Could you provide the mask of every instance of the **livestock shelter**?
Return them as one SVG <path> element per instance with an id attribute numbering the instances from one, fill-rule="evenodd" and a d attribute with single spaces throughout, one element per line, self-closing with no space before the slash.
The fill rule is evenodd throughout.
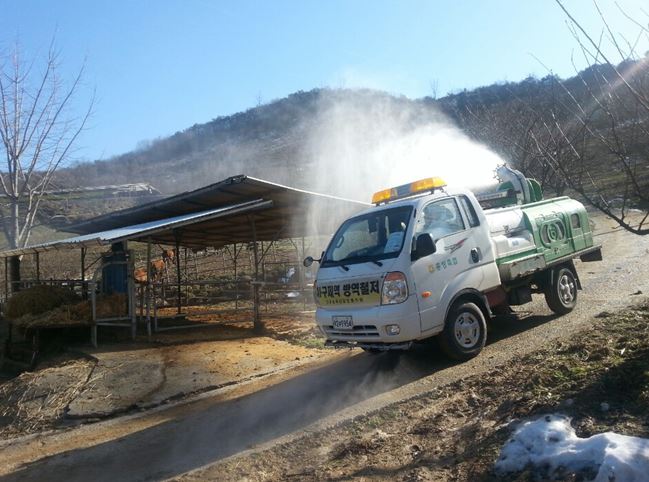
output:
<path id="1" fill-rule="evenodd" d="M 265 284 L 260 275 L 260 268 L 271 247 L 280 240 L 289 240 L 304 257 L 304 238 L 315 236 L 330 236 L 340 222 L 350 215 L 365 208 L 368 204 L 310 192 L 281 185 L 243 175 L 238 175 L 198 189 L 89 219 L 66 228 L 78 236 L 0 252 L 0 258 L 5 258 L 5 299 L 10 296 L 7 275 L 7 260 L 13 256 L 34 256 L 36 269 L 35 279 L 20 281 L 23 287 L 54 283 L 74 289 L 91 302 L 90 324 L 93 344 L 97 343 L 98 326 L 118 326 L 129 328 L 134 339 L 139 321 L 150 335 L 154 331 L 188 326 L 159 327 L 156 301 L 166 284 L 155 279 L 155 261 L 152 255 L 152 246 L 172 246 L 169 257 L 175 265 L 175 288 L 177 314 L 181 320 L 181 249 L 191 252 L 204 250 L 227 249 L 232 255 L 236 280 L 237 258 L 244 247 L 250 250 L 252 274 L 248 282 L 252 308 L 252 318 L 256 329 L 263 327 L 260 312 L 260 291 Z M 81 250 L 80 279 L 42 280 L 39 272 L 40 256 L 72 249 Z M 97 294 L 107 287 L 126 296 L 126 310 L 116 316 L 103 316 L 98 312 Z M 139 284 L 134 274 L 136 266 L 129 242 L 140 242 L 146 244 L 146 262 Z M 95 269 L 94 276 L 89 276 L 88 250 L 102 249 L 100 269 Z M 300 286 L 305 289 L 303 273 L 300 268 Z M 213 281 L 201 280 L 194 284 L 208 285 Z M 173 283 L 167 279 L 167 288 Z"/>

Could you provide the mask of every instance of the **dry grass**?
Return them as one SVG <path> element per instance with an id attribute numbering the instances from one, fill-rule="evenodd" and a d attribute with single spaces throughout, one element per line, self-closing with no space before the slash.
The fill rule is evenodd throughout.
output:
<path id="1" fill-rule="evenodd" d="M 6 317 L 11 320 L 20 318 L 26 315 L 36 315 L 44 313 L 54 309 L 62 305 L 73 303 L 79 300 L 79 297 L 69 289 L 57 286 L 40 285 L 26 289 L 14 294 L 8 301 L 5 314 Z"/>
<path id="2" fill-rule="evenodd" d="M 26 328 L 61 327 L 83 325 L 92 323 L 92 307 L 90 301 L 82 301 L 72 304 L 66 304 L 47 311 L 34 314 L 26 314 L 12 321 L 15 326 Z M 98 318 L 102 318 L 120 316 L 126 316 L 127 312 L 127 298 L 125 294 L 113 294 L 97 298 L 96 309 L 96 314 Z"/>
<path id="3" fill-rule="evenodd" d="M 0 437 L 4 438 L 38 432 L 56 427 L 64 418 L 67 408 L 70 403 L 85 387 L 94 366 L 94 361 L 70 359 L 66 357 L 60 357 L 49 362 L 54 365 L 34 372 L 26 372 L 15 378 L 0 385 Z"/>
<path id="4" fill-rule="evenodd" d="M 354 419 L 337 427 L 308 435 L 298 441 L 277 446 L 267 451 L 215 465 L 211 472 L 199 473 L 198 478 L 209 478 L 217 473 L 230 479 L 261 480 L 283 480 L 293 476 L 303 480 L 402 480 L 518 482 L 539 481 L 529 470 L 504 479 L 491 471 L 503 445 L 510 436 L 513 421 L 559 412 L 570 416 L 579 436 L 586 437 L 609 430 L 626 435 L 649 437 L 649 303 L 618 313 L 604 313 L 595 319 L 591 327 L 582 331 L 571 341 L 557 341 L 530 355 L 513 360 L 491 372 L 468 378 L 434 390 L 426 394 Z M 582 474 L 567 474 L 566 480 L 586 480 Z M 603 401 L 609 406 L 602 410 Z"/>

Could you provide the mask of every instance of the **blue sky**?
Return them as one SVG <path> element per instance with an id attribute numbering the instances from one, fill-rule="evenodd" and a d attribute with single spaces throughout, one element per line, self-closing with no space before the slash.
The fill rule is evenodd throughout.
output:
<path id="1" fill-rule="evenodd" d="M 85 84 L 80 99 L 87 98 L 94 88 L 97 99 L 89 129 L 82 134 L 76 154 L 79 161 L 105 158 L 134 149 L 138 142 L 165 136 L 222 115 L 228 115 L 295 92 L 320 87 L 370 87 L 415 98 L 500 82 L 520 80 L 529 75 L 546 76 L 548 68 L 563 78 L 575 74 L 570 58 L 577 48 L 560 9 L 552 0 L 383 1 L 379 0 L 257 1 L 159 0 L 155 1 L 95 0 L 0 0 L 0 44 L 6 52 L 18 38 L 25 58 L 43 56 L 53 35 L 62 56 L 61 75 L 69 80 L 86 58 Z M 565 0 L 565 6 L 597 36 L 602 26 L 591 0 Z M 624 19 L 611 0 L 600 0 L 600 6 L 615 30 L 634 42 L 638 29 Z M 646 0 L 618 0 L 625 11 L 640 21 L 648 22 Z M 649 50 L 645 40 L 641 51 Z"/>

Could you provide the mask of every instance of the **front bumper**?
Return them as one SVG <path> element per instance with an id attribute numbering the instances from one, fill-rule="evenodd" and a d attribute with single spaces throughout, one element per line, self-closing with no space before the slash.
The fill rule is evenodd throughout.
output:
<path id="1" fill-rule="evenodd" d="M 322 333 L 326 336 L 328 341 L 335 342 L 353 342 L 366 344 L 393 344 L 413 341 L 421 337 L 421 327 L 417 299 L 413 294 L 403 303 L 392 305 L 383 305 L 371 307 L 349 307 L 332 309 L 319 307 L 316 311 L 316 321 Z M 345 330 L 333 328 L 332 316 L 352 316 L 354 328 Z M 387 335 L 386 326 L 395 324 L 400 326 L 400 333 L 396 335 Z"/>

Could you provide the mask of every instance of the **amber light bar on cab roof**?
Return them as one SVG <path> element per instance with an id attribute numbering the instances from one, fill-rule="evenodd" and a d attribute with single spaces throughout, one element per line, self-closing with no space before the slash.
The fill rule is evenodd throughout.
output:
<path id="1" fill-rule="evenodd" d="M 377 205 L 390 202 L 417 194 L 443 188 L 447 185 L 445 181 L 439 177 L 429 177 L 399 186 L 382 190 L 375 193 L 372 197 L 372 203 Z"/>

